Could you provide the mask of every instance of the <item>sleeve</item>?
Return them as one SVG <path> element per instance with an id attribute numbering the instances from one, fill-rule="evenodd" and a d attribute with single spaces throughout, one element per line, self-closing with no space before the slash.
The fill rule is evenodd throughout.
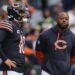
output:
<path id="1" fill-rule="evenodd" d="M 7 57 L 3 51 L 2 48 L 2 44 L 8 35 L 9 34 L 8 31 L 4 30 L 1 30 L 0 28 L 0 56 L 4 62 L 7 58 Z"/>
<path id="2" fill-rule="evenodd" d="M 46 49 L 46 44 L 45 37 L 42 35 L 40 35 L 36 43 L 36 49 L 35 47 L 36 51 L 36 56 L 41 63 L 42 63 L 43 59 Z"/>
<path id="3" fill-rule="evenodd" d="M 13 28 L 11 24 L 7 22 L 2 21 L 0 25 L 0 29 L 4 29 L 10 32 L 11 33 L 13 33 Z"/>
<path id="4" fill-rule="evenodd" d="M 74 56 L 75 56 L 75 35 L 73 35 L 72 38 L 72 46 L 71 55 Z"/>
<path id="5" fill-rule="evenodd" d="M 72 64 L 75 64 L 75 35 L 73 35 L 72 38 L 72 45 L 71 56 Z"/>
<path id="6" fill-rule="evenodd" d="M 25 55 L 29 55 L 28 56 L 33 54 L 33 46 L 31 40 L 26 40 L 25 44 L 24 53 Z"/>

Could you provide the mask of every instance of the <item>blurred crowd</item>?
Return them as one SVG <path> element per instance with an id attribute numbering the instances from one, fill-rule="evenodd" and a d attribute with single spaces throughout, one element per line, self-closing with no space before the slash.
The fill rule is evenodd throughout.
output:
<path id="1" fill-rule="evenodd" d="M 41 71 L 40 64 L 40 63 L 37 59 L 35 53 L 36 50 L 35 49 L 36 41 L 41 32 L 46 30 L 54 26 L 55 24 L 56 26 L 56 15 L 60 12 L 65 11 L 67 12 L 69 16 L 69 20 L 70 28 L 72 31 L 73 32 L 75 33 L 75 1 L 73 0 L 20 0 L 24 2 L 29 9 L 31 18 L 30 23 L 28 23 L 25 25 L 24 26 L 26 34 L 26 40 L 27 38 L 26 43 L 26 45 L 25 50 L 24 50 L 27 57 L 27 64 L 25 66 L 26 70 L 25 71 L 25 75 L 37 75 L 37 73 L 39 73 L 38 75 L 40 75 L 40 69 Z M 5 19 L 8 19 L 8 15 L 7 10 L 8 3 L 10 3 L 16 0 L 10 0 L 6 2 L 5 1 L 7 0 L 0 0 L 0 3 L 3 3 L 1 4 L 0 5 L 1 6 L 0 13 L 0 22 Z M 33 65 L 38 65 L 37 67 Z"/>

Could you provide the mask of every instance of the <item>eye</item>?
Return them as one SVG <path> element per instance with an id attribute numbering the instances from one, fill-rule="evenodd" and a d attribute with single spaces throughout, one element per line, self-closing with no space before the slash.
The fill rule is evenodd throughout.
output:
<path id="1" fill-rule="evenodd" d="M 67 17 L 66 20 L 69 20 Z"/>
<path id="2" fill-rule="evenodd" d="M 64 18 L 59 18 L 62 20 Z"/>

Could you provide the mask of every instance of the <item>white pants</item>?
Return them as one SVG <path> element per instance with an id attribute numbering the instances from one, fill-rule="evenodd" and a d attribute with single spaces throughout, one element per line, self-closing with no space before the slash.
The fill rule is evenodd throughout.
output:
<path id="1" fill-rule="evenodd" d="M 47 71 L 42 70 L 41 75 L 52 75 L 46 72 Z"/>
<path id="2" fill-rule="evenodd" d="M 0 75 L 23 75 L 23 73 L 19 73 L 14 71 L 6 71 L 8 72 L 4 71 L 0 71 Z"/>

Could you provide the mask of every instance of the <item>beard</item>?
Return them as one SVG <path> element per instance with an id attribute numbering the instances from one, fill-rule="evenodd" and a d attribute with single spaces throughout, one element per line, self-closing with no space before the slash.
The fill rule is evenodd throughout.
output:
<path id="1" fill-rule="evenodd" d="M 64 26 L 63 26 L 59 23 L 57 23 L 58 27 L 63 30 L 68 28 L 68 24 L 67 24 Z"/>

